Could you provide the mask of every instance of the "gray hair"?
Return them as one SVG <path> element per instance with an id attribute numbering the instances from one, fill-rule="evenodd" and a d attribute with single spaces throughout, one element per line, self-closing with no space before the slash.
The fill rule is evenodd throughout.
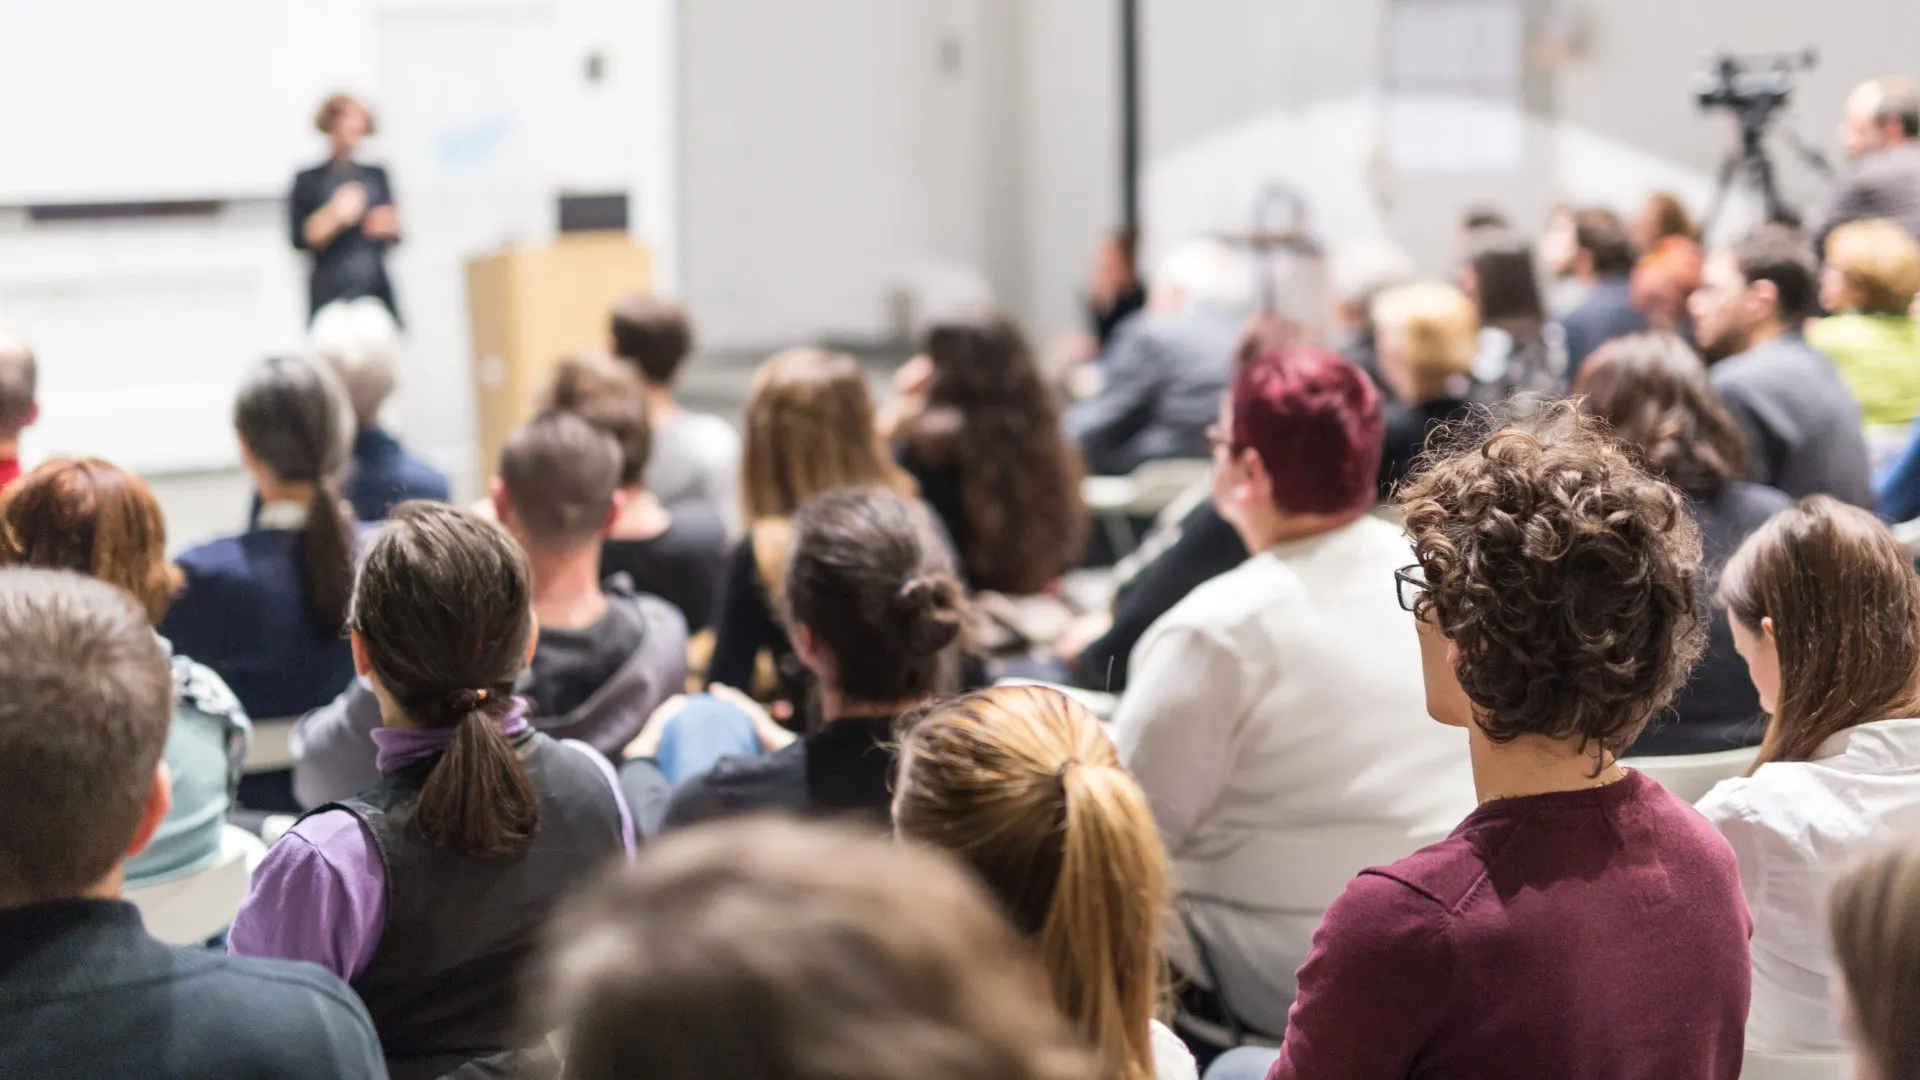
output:
<path id="1" fill-rule="evenodd" d="M 309 332 L 310 348 L 333 367 L 345 389 L 359 429 L 376 427 L 381 406 L 395 388 L 400 339 L 398 326 L 385 305 L 379 299 L 364 297 L 328 303 L 316 314 Z"/>

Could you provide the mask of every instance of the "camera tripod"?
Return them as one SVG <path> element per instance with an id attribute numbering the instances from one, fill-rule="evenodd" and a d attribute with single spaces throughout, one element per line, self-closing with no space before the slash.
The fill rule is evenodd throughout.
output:
<path id="1" fill-rule="evenodd" d="M 1773 114 L 1769 111 L 1756 115 L 1739 115 L 1740 142 L 1737 148 L 1728 152 L 1719 167 L 1715 191 L 1701 225 L 1703 236 L 1711 232 L 1734 189 L 1743 180 L 1760 197 L 1765 221 L 1799 225 L 1801 216 L 1782 201 L 1776 182 L 1774 166 L 1765 141 Z M 1833 170 L 1823 155 L 1793 132 L 1785 131 L 1781 136 L 1798 157 L 1823 178 L 1831 176 Z"/>

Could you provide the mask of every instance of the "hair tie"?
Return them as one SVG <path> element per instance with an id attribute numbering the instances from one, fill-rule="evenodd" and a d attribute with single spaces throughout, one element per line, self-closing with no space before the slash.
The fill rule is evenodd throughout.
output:
<path id="1" fill-rule="evenodd" d="M 1061 764 L 1056 771 L 1056 778 L 1064 779 L 1068 771 L 1079 764 L 1078 758 L 1068 757 Z"/>
<path id="2" fill-rule="evenodd" d="M 490 697 L 490 691 L 483 689 L 462 689 L 451 692 L 446 698 L 446 703 L 451 710 L 458 713 L 471 713 L 487 702 Z"/>

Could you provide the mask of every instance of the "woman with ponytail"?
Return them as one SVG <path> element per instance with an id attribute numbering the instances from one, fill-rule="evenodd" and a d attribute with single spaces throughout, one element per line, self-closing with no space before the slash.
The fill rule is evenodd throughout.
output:
<path id="1" fill-rule="evenodd" d="M 513 1039 L 518 975 L 554 902 L 633 846 L 632 827 L 607 762 L 585 744 L 551 740 L 530 727 L 524 702 L 511 695 L 536 641 L 529 570 L 522 552 L 499 527 L 450 506 L 404 503 L 367 545 L 348 618 L 354 667 L 375 689 L 384 726 L 373 732 L 382 780 L 359 796 L 313 810 L 274 846 L 258 870 L 230 934 L 232 952 L 318 962 L 351 983 L 373 1018 L 394 1079 L 438 1077 L 478 1058 L 513 1067 L 524 1055 Z"/>
<path id="2" fill-rule="evenodd" d="M 819 722 L 798 740 L 760 714 L 754 723 L 768 754 L 722 758 L 712 768 L 679 784 L 665 810 L 664 827 L 673 828 L 735 813 L 771 809 L 809 815 L 856 814 L 884 824 L 889 818 L 895 720 L 956 686 L 964 600 L 949 553 L 925 507 L 882 488 L 842 488 L 808 501 L 792 519 L 792 541 L 785 579 L 786 630 L 797 656 L 817 680 Z M 635 792 L 634 771 L 649 769 L 647 760 L 630 761 L 622 777 Z M 739 694 L 726 698 L 744 709 L 758 708 Z M 722 719 L 706 714 L 700 723 L 720 723 Z M 668 729 L 694 719 L 683 714 Z"/>
<path id="3" fill-rule="evenodd" d="M 331 701 L 353 679 L 353 664 L 343 630 L 351 589 L 354 524 L 338 493 L 338 478 L 346 456 L 351 425 L 343 389 L 325 366 L 290 356 L 265 360 L 245 379 L 235 404 L 234 421 L 244 465 L 254 482 L 260 503 L 250 530 L 193 547 L 178 557 L 185 585 L 158 629 L 180 651 L 217 672 L 255 720 L 296 716 Z"/>
<path id="4" fill-rule="evenodd" d="M 1009 685 L 975 693 L 933 708 L 904 735 L 893 812 L 898 835 L 949 850 L 978 873 L 1023 934 L 1035 943 L 1058 1007 L 1096 1052 L 1107 1080 L 1172 1080 L 1195 1077 L 1195 1063 L 1176 1035 L 1153 1018 L 1164 986 L 1163 938 L 1167 898 L 1167 856 L 1142 791 L 1121 765 L 1110 739 L 1087 709 L 1056 690 Z"/>

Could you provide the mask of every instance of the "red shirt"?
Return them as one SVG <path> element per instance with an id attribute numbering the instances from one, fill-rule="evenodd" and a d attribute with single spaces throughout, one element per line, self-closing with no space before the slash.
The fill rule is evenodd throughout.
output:
<path id="1" fill-rule="evenodd" d="M 1282 1053 L 1268 1080 L 1680 1080 L 1737 1080 L 1741 1067 L 1750 988 L 1750 919 L 1730 847 L 1698 812 L 1637 772 L 1603 788 L 1489 802 L 1467 817 L 1449 838 L 1397 863 L 1361 873 L 1329 910 L 1300 973 Z"/>
<path id="2" fill-rule="evenodd" d="M 21 466 L 17 458 L 0 459 L 0 492 L 4 492 L 22 473 Z"/>

